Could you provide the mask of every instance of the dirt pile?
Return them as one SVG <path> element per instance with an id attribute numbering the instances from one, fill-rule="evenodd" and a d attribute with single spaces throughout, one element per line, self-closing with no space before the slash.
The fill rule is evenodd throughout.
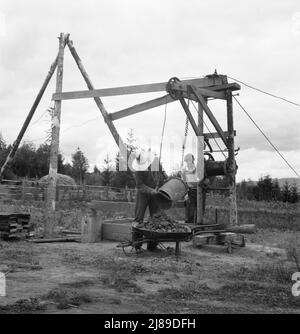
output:
<path id="1" fill-rule="evenodd" d="M 169 233 L 174 232 L 178 233 L 179 232 L 189 232 L 188 228 L 184 226 L 175 220 L 170 217 L 164 212 L 161 212 L 151 217 L 145 222 L 143 224 L 143 228 L 147 229 L 148 230 L 159 232 L 167 232 Z"/>

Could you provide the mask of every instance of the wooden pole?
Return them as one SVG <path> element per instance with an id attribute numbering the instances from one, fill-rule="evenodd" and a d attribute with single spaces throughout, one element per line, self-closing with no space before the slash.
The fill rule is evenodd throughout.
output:
<path id="1" fill-rule="evenodd" d="M 204 202 L 204 198 L 205 194 L 203 192 L 202 183 L 204 176 L 204 156 L 203 152 L 204 150 L 203 144 L 204 146 L 204 140 L 203 133 L 204 129 L 203 118 L 203 109 L 200 103 L 198 103 L 198 119 L 199 137 L 197 141 L 197 165 L 199 182 L 197 184 L 197 208 L 196 223 L 199 224 L 203 224 L 204 210 L 205 209 L 203 204 Z"/>
<path id="2" fill-rule="evenodd" d="M 54 61 L 51 65 L 48 73 L 43 83 L 41 88 L 36 97 L 33 104 L 23 125 L 21 129 L 17 138 L 13 144 L 11 149 L 4 163 L 1 168 L 0 173 L 0 181 L 2 178 L 5 170 L 8 164 L 12 161 L 23 137 L 34 114 L 44 93 L 53 74 L 57 66 L 58 59 L 58 55 Z"/>
<path id="3" fill-rule="evenodd" d="M 61 116 L 61 101 L 55 101 L 55 108 L 52 117 L 52 134 L 50 156 L 49 172 L 49 176 L 46 199 L 46 216 L 45 223 L 44 236 L 48 238 L 53 236 L 54 223 L 54 216 L 56 205 L 56 197 L 57 175 L 58 158 L 59 144 L 60 126 Z M 56 88 L 56 92 L 58 93 L 62 92 L 63 80 L 63 72 L 64 52 L 65 42 L 68 38 L 68 35 L 61 33 L 59 39 L 59 47 L 57 67 Z"/>
<path id="4" fill-rule="evenodd" d="M 228 90 L 226 94 L 227 108 L 227 119 L 228 137 L 227 141 L 228 155 L 228 161 L 229 195 L 229 225 L 234 226 L 238 224 L 237 210 L 236 189 L 236 182 L 235 178 L 236 172 L 235 151 L 234 144 L 234 130 L 233 115 L 232 92 Z"/>
<path id="5" fill-rule="evenodd" d="M 121 170 L 125 170 L 123 168 L 127 169 L 127 148 L 120 136 L 109 115 L 100 98 L 101 97 L 94 97 L 94 100 L 100 111 L 114 139 L 120 150 L 120 154 L 125 158 L 126 166 L 121 166 Z M 94 86 L 91 81 L 74 46 L 73 47 L 73 42 L 69 40 L 67 43 L 71 53 L 84 79 L 89 90 L 95 90 Z"/>

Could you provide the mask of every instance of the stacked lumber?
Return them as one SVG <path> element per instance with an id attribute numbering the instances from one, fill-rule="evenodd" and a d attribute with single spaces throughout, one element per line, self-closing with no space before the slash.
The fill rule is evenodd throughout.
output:
<path id="1" fill-rule="evenodd" d="M 30 214 L 10 214 L 0 213 L 0 238 L 7 240 L 12 239 L 16 239 L 28 237 L 30 232 Z"/>

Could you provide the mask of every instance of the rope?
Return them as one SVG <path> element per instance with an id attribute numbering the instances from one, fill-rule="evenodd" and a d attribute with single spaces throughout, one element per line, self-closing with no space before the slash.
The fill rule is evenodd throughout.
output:
<path id="1" fill-rule="evenodd" d="M 296 176 L 300 178 L 300 176 L 297 172 L 286 159 L 277 148 L 266 135 L 263 131 L 250 115 L 241 104 L 234 95 L 234 98 L 240 107 L 248 117 L 251 121 L 264 137 L 272 147 L 284 161 L 290 169 L 294 172 Z"/>
<path id="2" fill-rule="evenodd" d="M 164 118 L 162 130 L 160 145 L 159 158 L 159 164 L 158 168 L 160 167 L 162 151 L 163 141 L 165 129 L 167 114 L 167 96 L 166 99 L 164 115 Z"/>
<path id="3" fill-rule="evenodd" d="M 281 100 L 294 105 L 300 107 L 300 104 L 294 102 L 282 97 L 278 96 L 274 94 L 269 93 L 258 88 L 256 88 L 252 86 L 237 79 L 233 78 L 229 76 L 227 76 L 227 77 L 244 85 L 250 88 L 259 92 L 270 96 Z"/>

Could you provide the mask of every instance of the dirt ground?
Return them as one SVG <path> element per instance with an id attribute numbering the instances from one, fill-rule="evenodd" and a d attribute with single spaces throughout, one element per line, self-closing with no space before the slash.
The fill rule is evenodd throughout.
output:
<path id="1" fill-rule="evenodd" d="M 132 253 L 127 255 L 113 242 L 105 242 L 93 244 L 69 243 L 34 244 L 26 242 L 0 242 L 0 271 L 6 273 L 7 291 L 6 297 L 0 297 L 0 313 L 132 313 L 136 314 L 145 313 L 177 313 L 184 314 L 207 313 L 300 313 L 300 297 L 293 297 L 291 293 L 291 274 L 296 271 L 293 263 L 288 261 L 285 250 L 279 247 L 278 239 L 282 240 L 282 232 L 261 230 L 254 236 L 247 237 L 247 247 L 234 250 L 233 254 L 227 254 L 224 247 L 209 245 L 198 249 L 193 247 L 191 242 L 182 243 L 180 257 L 174 255 L 174 243 L 164 244 L 165 248 L 160 248 L 154 252 L 145 251 L 140 254 Z"/>

